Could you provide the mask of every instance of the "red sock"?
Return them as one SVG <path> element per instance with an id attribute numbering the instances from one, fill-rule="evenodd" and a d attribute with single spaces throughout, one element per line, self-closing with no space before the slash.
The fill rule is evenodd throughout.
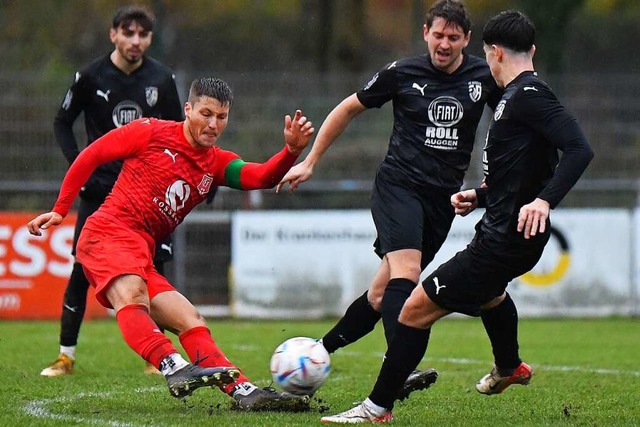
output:
<path id="1" fill-rule="evenodd" d="M 116 317 L 120 330 L 126 343 L 138 354 L 144 359 L 159 368 L 160 364 L 165 357 L 178 352 L 171 342 L 159 329 L 150 316 L 147 307 L 141 304 L 131 304 L 123 307 L 117 312 Z"/>
<path id="2" fill-rule="evenodd" d="M 180 342 L 187 353 L 192 363 L 198 361 L 198 365 L 205 367 L 235 367 L 216 344 L 208 328 L 204 326 L 197 326 L 185 332 L 179 336 Z M 220 389 L 227 394 L 231 394 L 235 386 L 240 383 L 250 381 L 242 372 L 236 382 L 226 385 Z"/>

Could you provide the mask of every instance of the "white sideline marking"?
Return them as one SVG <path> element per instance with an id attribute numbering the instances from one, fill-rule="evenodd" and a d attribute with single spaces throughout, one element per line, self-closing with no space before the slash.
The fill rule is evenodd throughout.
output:
<path id="1" fill-rule="evenodd" d="M 575 372 L 591 373 L 607 375 L 629 375 L 637 377 L 640 377 L 640 371 L 627 371 L 614 369 L 594 368 L 588 368 L 577 366 L 565 366 L 543 365 L 537 365 L 533 363 L 534 370 L 540 370 L 568 372 L 572 371 Z M 440 358 L 429 358 L 428 356 L 427 360 L 430 360 L 446 362 L 457 364 L 486 364 L 487 362 L 479 360 L 471 359 Z"/>
<path id="2" fill-rule="evenodd" d="M 61 397 L 50 399 L 43 399 L 30 401 L 21 408 L 26 413 L 34 418 L 45 419 L 51 419 L 67 421 L 71 421 L 82 424 L 99 425 L 103 425 L 117 427 L 131 427 L 138 424 L 93 418 L 87 418 L 80 416 L 76 416 L 54 413 L 46 408 L 49 405 L 55 403 L 64 403 L 73 402 L 83 398 L 108 398 L 114 394 L 113 392 L 102 392 L 100 393 L 80 393 L 74 396 Z M 161 387 L 148 387 L 136 389 L 137 392 L 154 392 L 164 389 Z"/>
<path id="3" fill-rule="evenodd" d="M 596 368 L 588 368 L 577 366 L 565 366 L 543 365 L 538 365 L 534 363 L 529 364 L 534 368 L 534 372 L 538 370 L 568 372 L 578 372 L 599 374 L 606 375 L 626 375 L 640 378 L 640 371 L 630 371 L 614 369 Z M 421 361 L 434 361 L 467 365 L 491 365 L 492 362 L 477 359 L 455 358 L 446 358 L 426 357 Z M 351 351 L 346 351 L 338 353 L 352 357 L 361 357 L 364 353 Z M 368 353 L 368 354 L 381 359 L 384 357 L 384 353 L 376 352 Z"/>
<path id="4" fill-rule="evenodd" d="M 534 363 L 532 366 L 534 371 L 539 370 L 567 372 L 580 372 L 607 375 L 628 375 L 640 378 L 640 371 L 629 371 L 613 369 L 597 368 L 586 368 L 578 366 L 566 366 L 538 365 Z M 492 362 L 478 359 L 452 358 L 443 358 L 427 357 L 422 360 L 427 360 L 451 363 L 455 364 L 474 365 L 491 365 Z M 369 353 L 345 349 L 339 351 L 337 354 L 350 357 L 372 356 L 382 360 L 385 353 L 375 352 Z M 233 348 L 245 351 L 258 351 L 259 347 L 251 345 L 238 345 Z"/>

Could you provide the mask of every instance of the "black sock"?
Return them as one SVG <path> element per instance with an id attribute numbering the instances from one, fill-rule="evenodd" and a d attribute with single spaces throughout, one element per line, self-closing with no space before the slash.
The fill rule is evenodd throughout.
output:
<path id="1" fill-rule="evenodd" d="M 80 264 L 74 263 L 72 272 L 64 294 L 61 320 L 60 345 L 65 346 L 76 346 L 80 328 L 86 308 L 86 302 L 89 283 Z"/>
<path id="2" fill-rule="evenodd" d="M 367 299 L 367 291 L 363 295 L 354 300 L 346 311 L 344 315 L 332 329 L 322 338 L 322 342 L 325 348 L 329 353 L 333 353 L 338 349 L 358 340 L 372 331 L 379 320 L 381 316 L 379 312 L 375 311 Z"/>
<path id="3" fill-rule="evenodd" d="M 428 344 L 431 328 L 425 329 L 419 329 L 398 323 L 396 327 L 394 336 L 385 355 L 384 361 L 376 382 L 369 398 L 376 404 L 390 410 L 393 409 L 393 405 L 399 391 L 409 375 L 418 365 L 425 354 Z"/>
<path id="4" fill-rule="evenodd" d="M 518 316 L 516 307 L 508 292 L 505 299 L 497 306 L 493 308 L 482 312 L 481 317 L 483 324 L 491 342 L 495 363 L 499 370 L 508 373 L 519 366 L 521 360 L 519 356 L 518 333 Z"/>
<path id="5" fill-rule="evenodd" d="M 398 321 L 399 315 L 405 302 L 409 297 L 417 284 L 408 279 L 400 278 L 396 278 L 390 280 L 385 290 L 382 301 L 382 309 L 381 311 L 386 341 L 388 347 L 393 337 Z"/>

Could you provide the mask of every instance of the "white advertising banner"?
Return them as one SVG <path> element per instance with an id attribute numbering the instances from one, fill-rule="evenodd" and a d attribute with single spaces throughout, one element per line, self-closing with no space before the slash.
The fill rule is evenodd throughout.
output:
<path id="1" fill-rule="evenodd" d="M 552 235 L 540 261 L 532 271 L 512 281 L 507 289 L 517 304 L 520 316 L 596 316 L 616 314 L 627 315 L 631 313 L 633 292 L 632 263 L 633 232 L 631 211 L 623 209 L 560 209 L 551 213 Z M 434 260 L 426 269 L 427 274 L 448 259 L 457 251 L 463 249 L 473 236 L 474 226 L 483 214 L 482 210 L 463 218 L 457 216 L 447 240 Z"/>
<path id="2" fill-rule="evenodd" d="M 342 315 L 353 299 L 365 291 L 380 261 L 373 251 L 372 245 L 376 235 L 369 210 L 349 211 L 287 211 L 235 212 L 232 217 L 232 313 L 239 317 L 278 318 L 313 318 Z M 634 245 L 632 212 L 622 209 L 563 209 L 552 212 L 553 234 L 538 265 L 529 273 L 514 280 L 508 287 L 522 316 L 595 316 L 615 314 L 627 315 L 633 311 L 637 294 L 634 290 L 634 265 L 632 255 Z M 479 211 L 465 218 L 457 217 L 448 238 L 435 260 L 426 269 L 424 276 L 466 246 L 473 236 L 474 227 L 483 212 Z"/>
<path id="3" fill-rule="evenodd" d="M 237 212 L 232 217 L 232 313 L 238 317 L 287 318 L 316 318 L 329 315 L 341 315 L 352 300 L 363 293 L 379 262 L 379 258 L 374 254 L 372 245 L 376 235 L 369 211 L 352 211 L 289 211 Z"/>

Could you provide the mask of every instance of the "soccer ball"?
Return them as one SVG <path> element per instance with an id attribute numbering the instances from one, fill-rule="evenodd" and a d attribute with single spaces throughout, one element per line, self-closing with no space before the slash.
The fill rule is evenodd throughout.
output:
<path id="1" fill-rule="evenodd" d="M 278 346 L 271 357 L 270 368 L 274 382 L 278 384 L 283 390 L 296 395 L 310 395 L 320 388 L 330 373 L 330 357 L 323 345 L 315 339 L 306 337 L 296 337 L 287 340 Z"/>

